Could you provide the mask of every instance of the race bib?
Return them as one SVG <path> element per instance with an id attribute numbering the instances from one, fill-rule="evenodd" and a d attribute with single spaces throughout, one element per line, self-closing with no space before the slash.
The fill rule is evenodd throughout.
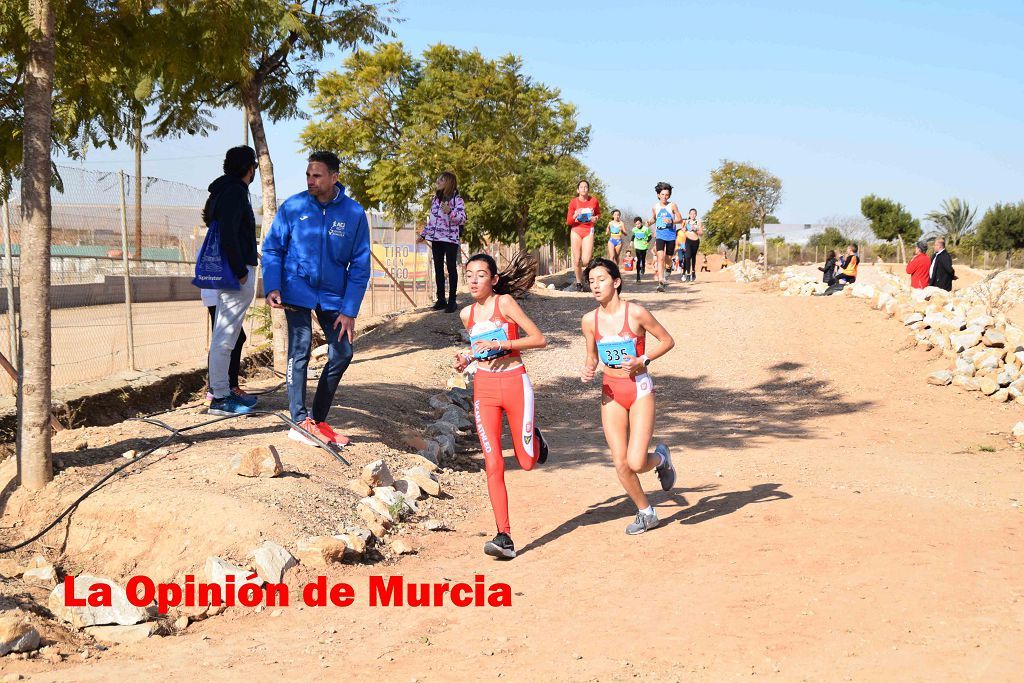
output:
<path id="1" fill-rule="evenodd" d="M 637 357 L 636 338 L 627 338 L 629 339 L 607 340 L 599 341 L 597 345 L 599 358 L 607 367 L 614 368 L 620 368 L 626 356 Z"/>
<path id="2" fill-rule="evenodd" d="M 474 358 L 480 360 L 486 360 L 507 354 L 507 351 L 501 350 L 488 350 L 479 354 L 472 350 L 474 346 L 478 341 L 499 341 L 504 342 L 509 340 L 504 326 L 498 328 L 479 333 L 470 336 L 470 341 L 471 351 Z"/>
<path id="3" fill-rule="evenodd" d="M 673 224 L 673 217 L 672 213 L 664 209 L 658 212 L 657 223 L 659 227 L 666 228 Z"/>
<path id="4" fill-rule="evenodd" d="M 588 211 L 584 211 L 579 214 L 576 220 L 581 223 L 585 223 L 590 222 L 592 214 Z"/>

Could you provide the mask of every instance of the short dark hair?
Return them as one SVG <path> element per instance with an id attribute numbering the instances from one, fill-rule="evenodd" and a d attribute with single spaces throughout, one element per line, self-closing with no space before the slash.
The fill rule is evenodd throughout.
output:
<path id="1" fill-rule="evenodd" d="M 337 173 L 340 171 L 340 158 L 335 154 L 328 151 L 315 151 L 308 156 L 307 161 L 309 163 L 318 162 L 326 165 L 330 172 Z"/>
<path id="2" fill-rule="evenodd" d="M 660 194 L 661 191 L 667 189 L 671 195 L 673 189 L 672 185 L 666 182 L 662 181 L 655 186 L 655 190 L 656 194 Z"/>
<path id="3" fill-rule="evenodd" d="M 225 175 L 240 178 L 244 177 L 252 168 L 258 165 L 256 153 L 254 149 L 248 146 L 238 146 L 230 148 L 226 153 L 223 164 L 223 171 Z"/>
<path id="4" fill-rule="evenodd" d="M 620 270 L 618 266 L 614 261 L 604 258 L 595 258 L 586 268 L 584 274 L 584 278 L 589 281 L 590 273 L 596 268 L 604 268 L 613 279 L 619 279 L 620 283 L 616 290 L 617 293 L 621 294 L 622 285 L 621 280 L 622 279 Z"/>
<path id="5" fill-rule="evenodd" d="M 611 211 L 612 214 L 619 213 L 621 217 L 621 212 L 619 209 L 615 208 Z"/>
<path id="6" fill-rule="evenodd" d="M 643 219 L 639 216 L 635 216 L 633 220 L 634 224 L 635 222 L 639 222 L 643 223 Z"/>

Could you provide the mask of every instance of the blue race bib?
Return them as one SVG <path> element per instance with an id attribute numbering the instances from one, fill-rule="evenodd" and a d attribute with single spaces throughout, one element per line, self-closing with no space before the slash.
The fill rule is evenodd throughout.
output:
<path id="1" fill-rule="evenodd" d="M 584 211 L 579 214 L 577 218 L 577 222 L 581 223 L 585 223 L 590 222 L 592 214 L 588 211 Z"/>
<path id="2" fill-rule="evenodd" d="M 495 329 L 479 333 L 475 335 L 471 335 L 470 340 L 471 351 L 474 358 L 480 360 L 485 360 L 505 355 L 508 351 L 500 350 L 488 350 L 479 355 L 473 350 L 473 346 L 480 341 L 499 341 L 504 342 L 509 340 L 504 326 Z"/>
<path id="3" fill-rule="evenodd" d="M 602 340 L 597 343 L 598 353 L 600 359 L 602 363 L 611 368 L 620 368 L 625 356 L 637 357 L 636 338 L 627 338 L 629 339 L 609 340 Z"/>

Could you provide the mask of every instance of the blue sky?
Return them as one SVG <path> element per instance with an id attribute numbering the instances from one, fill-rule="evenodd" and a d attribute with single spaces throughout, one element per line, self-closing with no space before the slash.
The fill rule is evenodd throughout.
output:
<path id="1" fill-rule="evenodd" d="M 777 214 L 784 223 L 811 223 L 832 215 L 858 215 L 860 197 L 871 192 L 902 201 L 918 218 L 950 196 L 960 196 L 983 209 L 996 202 L 1024 200 L 1024 39 L 1024 2 L 844 2 L 747 2 L 683 3 L 646 1 L 572 3 L 399 0 L 397 36 L 414 54 L 437 41 L 480 50 L 490 58 L 511 52 L 523 57 L 527 73 L 553 87 L 578 106 L 580 122 L 593 126 L 592 143 L 584 159 L 607 184 L 612 202 L 641 210 L 654 200 L 653 184 L 664 179 L 676 186 L 674 200 L 705 212 L 712 201 L 705 189 L 709 172 L 723 157 L 765 166 L 783 180 L 784 200 Z M 144 162 L 144 174 L 204 186 L 217 172 L 224 148 L 242 142 L 242 113 L 232 111 L 216 117 L 221 128 L 208 138 L 153 142 Z M 281 196 L 303 190 L 304 166 L 297 137 L 305 123 L 294 121 L 269 126 L 270 142 Z M 129 150 L 91 153 L 86 168 L 132 170 Z M 325 68 L 341 64 L 337 56 Z"/>

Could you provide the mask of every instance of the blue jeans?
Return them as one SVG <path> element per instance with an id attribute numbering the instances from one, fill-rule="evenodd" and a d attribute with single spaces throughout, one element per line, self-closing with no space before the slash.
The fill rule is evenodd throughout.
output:
<path id="1" fill-rule="evenodd" d="M 311 352 L 312 327 L 310 310 L 297 307 L 285 308 L 288 330 L 288 345 L 287 388 L 291 418 L 298 423 L 310 416 L 306 404 L 307 367 Z M 328 342 L 328 362 L 321 374 L 313 402 L 312 417 L 315 422 L 325 422 L 338 386 L 353 357 L 353 348 L 347 336 L 338 341 L 338 331 L 332 327 L 339 313 L 335 311 L 325 311 L 317 307 L 315 314 Z"/>

